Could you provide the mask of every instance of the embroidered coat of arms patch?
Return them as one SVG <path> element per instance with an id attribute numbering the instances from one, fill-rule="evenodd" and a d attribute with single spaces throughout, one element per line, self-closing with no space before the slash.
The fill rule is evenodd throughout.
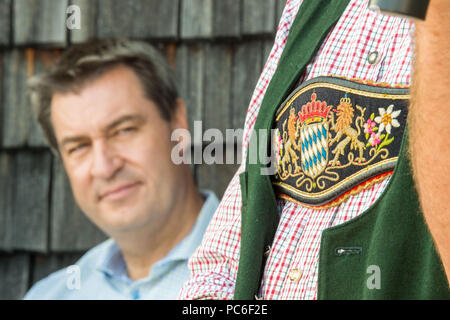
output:
<path id="1" fill-rule="evenodd" d="M 333 77 L 321 77 L 305 82 L 292 93 L 275 113 L 275 133 L 272 145 L 277 164 L 277 171 L 271 181 L 280 197 L 309 206 L 320 208 L 338 205 L 354 194 L 385 178 L 392 173 L 397 160 L 402 136 L 406 124 L 407 108 L 409 101 L 409 89 L 399 87 L 386 87 L 381 84 L 370 84 Z"/>

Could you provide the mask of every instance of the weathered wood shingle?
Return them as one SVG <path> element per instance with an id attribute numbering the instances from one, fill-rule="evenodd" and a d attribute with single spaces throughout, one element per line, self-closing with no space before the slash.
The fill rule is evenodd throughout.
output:
<path id="1" fill-rule="evenodd" d="M 230 102 L 231 82 L 232 59 L 234 52 L 234 47 L 227 44 L 215 44 L 206 46 L 206 67 L 205 80 L 204 103 L 204 111 L 203 115 L 204 125 L 204 130 L 212 128 L 217 129 L 224 133 L 227 128 L 231 128 L 231 100 Z"/>
<path id="2" fill-rule="evenodd" d="M 68 0 L 13 0 L 14 25 L 13 30 L 14 45 L 21 46 L 38 45 L 42 45 L 64 47 L 66 44 L 66 34 L 67 30 L 66 25 L 66 11 L 68 4 Z"/>
<path id="3" fill-rule="evenodd" d="M 19 147 L 25 145 L 29 128 L 29 110 L 27 113 L 27 103 L 25 94 L 26 90 L 26 82 L 27 76 L 25 52 L 16 49 L 11 51 L 7 51 L 4 57 L 3 105 L 2 134 L 2 145 L 5 147 Z"/>
<path id="4" fill-rule="evenodd" d="M 214 5 L 213 12 L 213 37 L 239 37 L 241 32 L 241 0 L 221 0 L 219 1 L 214 1 L 213 4 Z"/>
<path id="5" fill-rule="evenodd" d="M 70 0 L 70 4 L 78 6 L 80 8 L 81 16 L 81 23 L 80 29 L 70 29 L 70 43 L 78 43 L 86 41 L 95 38 L 97 33 L 97 20 L 98 4 L 98 0 Z"/>
<path id="6" fill-rule="evenodd" d="M 282 15 L 284 9 L 286 4 L 287 0 L 276 0 L 276 20 L 275 18 L 276 27 L 277 27 Z"/>
<path id="7" fill-rule="evenodd" d="M 30 262 L 29 254 L 24 253 L 8 254 L 2 253 L 0 251 L 0 298 L 8 300 L 13 299 L 22 299 L 28 289 Z"/>
<path id="8" fill-rule="evenodd" d="M 272 39 L 266 39 L 268 40 L 263 40 L 263 64 L 268 60 L 271 50 L 273 49 L 274 43 Z M 261 70 L 262 72 L 262 69 Z"/>
<path id="9" fill-rule="evenodd" d="M 41 252 L 46 252 L 48 249 L 48 230 L 49 208 L 50 183 L 51 173 L 51 156 L 49 151 L 19 151 L 14 157 L 16 179 L 14 187 L 13 204 L 13 245 L 15 249 L 27 250 Z"/>
<path id="10" fill-rule="evenodd" d="M 192 0 L 188 1 L 181 1 L 181 14 L 180 18 L 181 24 L 180 28 L 181 38 L 186 39 L 208 38 L 211 37 L 213 30 L 212 18 L 213 16 L 213 0 Z"/>
<path id="11" fill-rule="evenodd" d="M 230 111 L 232 115 L 232 128 L 243 128 L 245 118 L 251 97 L 259 75 L 262 69 L 263 46 L 261 40 L 240 44 L 237 48 L 235 56 L 233 57 L 232 70 L 233 75 L 232 80 L 231 105 L 232 107 Z"/>
<path id="12" fill-rule="evenodd" d="M 34 254 L 32 258 L 33 264 L 33 269 L 31 273 L 31 277 L 30 281 L 32 285 L 33 284 L 42 279 L 46 277 L 50 274 L 68 266 L 72 265 L 81 257 L 82 253 L 80 252 L 73 253 L 54 253 L 46 255 L 38 254 Z"/>
<path id="13" fill-rule="evenodd" d="M 243 0 L 243 11 L 242 34 L 245 35 L 260 35 L 265 34 L 270 35 L 274 34 L 276 21 L 275 20 L 277 12 L 276 0 L 268 0 L 264 1 L 256 0 Z"/>
<path id="14" fill-rule="evenodd" d="M 2 146 L 11 148 L 22 147 L 26 145 L 39 147 L 46 145 L 41 129 L 37 125 L 30 103 L 27 90 L 27 78 L 34 72 L 32 69 L 42 70 L 43 68 L 40 64 L 39 60 L 35 60 L 35 53 L 34 49 L 20 50 L 15 49 L 6 53 L 4 57 L 3 106 L 3 115 L 1 127 L 2 131 Z"/>
<path id="15" fill-rule="evenodd" d="M 182 45 L 177 49 L 175 76 L 179 93 L 184 100 L 186 104 L 190 129 L 193 130 L 194 126 L 194 121 L 201 121 L 203 113 L 203 99 L 204 85 L 205 63 L 205 50 L 203 45 Z"/>
<path id="16" fill-rule="evenodd" d="M 4 46 L 8 46 L 10 44 L 11 26 L 11 0 L 0 0 L 0 47 Z"/>
<path id="17" fill-rule="evenodd" d="M 13 163 L 13 158 L 10 153 L 5 152 L 1 152 L 0 155 L 0 226 L 0 250 L 13 250 L 13 188 L 15 181 L 15 177 Z"/>
<path id="18" fill-rule="evenodd" d="M 240 37 L 241 33 L 241 0 L 222 0 L 218 1 L 210 0 L 190 0 L 181 2 L 181 24 L 180 28 L 181 38 L 186 39 L 208 39 L 221 37 L 232 38 Z"/>
<path id="19" fill-rule="evenodd" d="M 239 167 L 239 164 L 229 165 L 212 165 L 202 164 L 196 166 L 196 175 L 198 182 L 199 188 L 204 189 L 210 189 L 214 191 L 219 199 L 221 199 L 224 193 L 232 178 L 236 172 Z"/>
<path id="20" fill-rule="evenodd" d="M 38 74 L 44 71 L 49 67 L 54 64 L 61 54 L 61 50 L 40 50 L 26 49 L 27 57 L 27 73 L 30 77 L 33 74 Z M 28 120 L 29 124 L 26 142 L 27 146 L 32 147 L 46 147 L 48 146 L 43 134 L 42 128 L 38 124 L 35 113 L 33 111 L 29 99 L 27 90 L 26 92 L 21 92 L 22 98 L 24 104 L 23 108 L 25 113 L 29 115 Z"/>
<path id="21" fill-rule="evenodd" d="M 4 82 L 9 81 L 4 78 L 5 57 L 4 51 L 0 51 L 0 148 L 2 147 L 4 130 L 3 129 L 4 123 L 3 119 L 5 110 L 5 96 L 4 91 L 5 87 Z"/>
<path id="22" fill-rule="evenodd" d="M 178 16 L 179 0 L 135 0 L 131 1 L 115 0 L 99 0 L 97 22 L 97 30 L 99 38 L 112 38 L 125 37 L 137 39 L 164 38 L 176 38 L 178 29 Z"/>
<path id="23" fill-rule="evenodd" d="M 106 237 L 80 210 L 75 201 L 66 175 L 59 160 L 55 158 L 53 169 L 52 197 L 51 206 L 51 242 L 50 247 L 51 251 L 77 251 L 86 250 L 101 242 Z"/>

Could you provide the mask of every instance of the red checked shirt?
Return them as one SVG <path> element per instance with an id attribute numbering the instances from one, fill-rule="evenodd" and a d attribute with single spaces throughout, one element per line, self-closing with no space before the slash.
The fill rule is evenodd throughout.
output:
<path id="1" fill-rule="evenodd" d="M 410 85 L 413 53 L 413 24 L 405 19 L 383 15 L 368 9 L 368 0 L 352 0 L 338 22 L 327 36 L 313 59 L 307 67 L 300 81 L 305 81 L 319 76 L 333 75 L 393 84 Z M 241 215 L 241 193 L 238 175 L 244 171 L 245 160 L 250 134 L 258 114 L 265 92 L 274 73 L 283 50 L 292 24 L 303 0 L 288 0 L 276 33 L 275 42 L 253 94 L 245 121 L 242 165 L 230 183 L 220 204 L 206 232 L 203 242 L 189 261 L 192 277 L 183 287 L 180 293 L 180 299 L 232 299 L 234 291 L 239 259 Z M 388 182 L 388 178 L 383 181 L 351 197 L 339 206 L 320 210 L 307 208 L 300 205 L 279 199 L 280 221 L 265 267 L 259 294 L 260 299 L 317 299 L 319 249 L 322 231 L 327 228 L 338 225 L 355 218 L 371 206 L 384 190 Z"/>

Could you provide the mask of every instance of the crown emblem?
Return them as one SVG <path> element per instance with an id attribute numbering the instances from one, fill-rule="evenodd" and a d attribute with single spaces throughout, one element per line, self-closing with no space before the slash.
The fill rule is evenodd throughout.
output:
<path id="1" fill-rule="evenodd" d="M 340 104 L 346 104 L 351 105 L 352 103 L 351 104 L 351 100 L 352 99 L 348 98 L 347 94 L 344 95 L 346 96 L 340 99 Z"/>
<path id="2" fill-rule="evenodd" d="M 308 123 L 318 121 L 322 121 L 328 117 L 328 113 L 333 106 L 328 106 L 326 102 L 324 101 L 317 100 L 317 95 L 314 91 L 311 96 L 311 101 L 306 104 L 302 106 L 301 111 L 298 113 L 299 117 L 299 121 L 302 123 Z"/>

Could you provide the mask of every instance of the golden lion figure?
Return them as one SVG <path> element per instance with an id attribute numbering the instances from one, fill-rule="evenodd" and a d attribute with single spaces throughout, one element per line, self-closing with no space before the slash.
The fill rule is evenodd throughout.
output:
<path id="1" fill-rule="evenodd" d="M 287 171 L 286 170 L 286 166 L 290 163 L 294 163 L 294 174 L 300 172 L 300 168 L 298 164 L 299 157 L 294 150 L 301 151 L 296 141 L 298 137 L 298 127 L 299 125 L 295 113 L 295 109 L 291 108 L 289 118 L 284 121 L 283 126 L 283 139 L 285 142 L 284 146 L 285 152 L 281 160 L 281 164 L 283 171 L 283 177 Z M 287 123 L 288 128 L 287 133 L 285 129 Z"/>
<path id="2" fill-rule="evenodd" d="M 361 116 L 356 119 L 355 124 L 357 130 L 351 127 L 354 115 L 354 110 L 349 98 L 342 98 L 336 109 L 337 120 L 335 121 L 333 112 L 330 113 L 330 129 L 336 132 L 335 137 L 329 141 L 330 148 L 334 143 L 339 142 L 331 152 L 336 156 L 328 163 L 332 166 L 340 165 L 339 157 L 344 154 L 344 150 L 348 143 L 350 143 L 350 150 L 359 150 L 359 156 L 354 160 L 360 163 L 367 161 L 363 156 L 363 152 L 365 148 L 365 144 L 358 139 L 362 129 L 360 127 L 364 121 L 363 116 L 364 112 L 360 106 L 356 105 L 356 107 L 362 112 Z M 346 136 L 341 142 L 340 139 L 345 135 Z M 360 125 L 357 124 L 359 119 Z"/>

